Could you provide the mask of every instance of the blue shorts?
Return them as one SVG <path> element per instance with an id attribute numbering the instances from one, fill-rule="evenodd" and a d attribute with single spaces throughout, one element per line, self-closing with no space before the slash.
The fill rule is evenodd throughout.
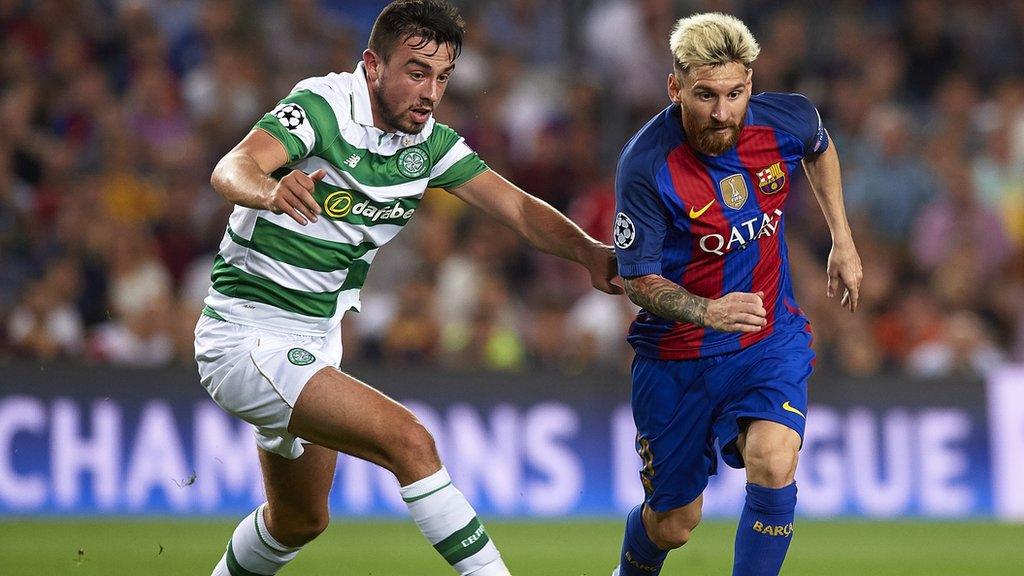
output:
<path id="1" fill-rule="evenodd" d="M 807 383 L 815 355 L 811 347 L 811 333 L 808 325 L 806 330 L 789 330 L 775 333 L 743 350 L 696 360 L 661 360 L 637 355 L 633 362 L 632 410 L 637 430 L 637 451 L 644 463 L 640 473 L 648 507 L 663 512 L 689 504 L 703 492 L 711 475 L 717 472 L 716 439 L 721 448 L 723 460 L 731 467 L 742 468 L 743 462 L 735 444 L 738 435 L 750 420 L 767 420 L 780 423 L 794 430 L 803 438 L 807 400 Z"/>

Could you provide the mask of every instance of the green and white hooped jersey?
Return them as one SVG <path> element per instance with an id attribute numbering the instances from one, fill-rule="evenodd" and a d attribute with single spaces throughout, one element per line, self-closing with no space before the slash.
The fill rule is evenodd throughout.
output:
<path id="1" fill-rule="evenodd" d="M 337 326 L 346 310 L 360 310 L 359 292 L 378 249 L 398 234 L 416 210 L 427 188 L 456 188 L 488 168 L 456 132 L 430 118 L 420 134 L 385 133 L 374 127 L 362 62 L 355 71 L 304 80 L 273 110 L 255 124 L 279 140 L 289 152 L 289 163 L 274 174 L 278 179 L 295 168 L 308 174 L 323 168 L 327 175 L 315 186 L 314 197 L 322 210 L 317 222 L 301 226 L 287 215 L 235 206 L 213 267 L 211 288 L 205 302 L 204 314 L 227 321 L 297 334 L 322 335 Z"/>

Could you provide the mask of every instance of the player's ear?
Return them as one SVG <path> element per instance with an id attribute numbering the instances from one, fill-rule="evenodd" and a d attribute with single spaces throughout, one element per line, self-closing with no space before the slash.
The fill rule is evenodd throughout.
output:
<path id="1" fill-rule="evenodd" d="M 378 80 L 380 73 L 379 67 L 381 63 L 381 59 L 376 53 L 369 49 L 366 49 L 362 54 L 362 58 L 366 72 L 368 81 L 375 82 Z"/>
<path id="2" fill-rule="evenodd" d="M 674 72 L 668 75 L 667 84 L 668 96 L 673 103 L 679 104 L 682 102 L 681 91 L 681 87 L 678 78 Z"/>

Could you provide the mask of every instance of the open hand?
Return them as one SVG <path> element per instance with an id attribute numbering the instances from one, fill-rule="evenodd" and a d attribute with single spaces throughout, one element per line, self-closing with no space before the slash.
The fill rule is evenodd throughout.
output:
<path id="1" fill-rule="evenodd" d="M 838 245 L 834 244 L 828 258 L 827 267 L 828 282 L 827 287 L 827 296 L 832 299 L 841 285 L 845 288 L 841 300 L 841 305 L 852 313 L 857 309 L 859 298 L 859 290 L 863 275 L 861 260 L 855 246 L 852 241 L 847 244 Z"/>

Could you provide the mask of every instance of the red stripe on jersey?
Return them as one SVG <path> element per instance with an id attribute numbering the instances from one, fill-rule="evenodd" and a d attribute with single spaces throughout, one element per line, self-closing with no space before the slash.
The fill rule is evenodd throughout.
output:
<path id="1" fill-rule="evenodd" d="M 781 209 L 789 190 L 789 177 L 780 190 L 771 194 L 764 194 L 758 186 L 759 178 L 757 173 L 778 163 L 786 170 L 773 129 L 769 127 L 747 126 L 743 131 L 737 145 L 737 153 L 740 161 L 747 170 L 753 186 L 752 194 L 755 198 L 762 212 L 777 222 L 781 219 L 773 213 L 777 209 Z M 772 333 L 775 319 L 775 311 L 780 295 L 783 262 L 781 256 L 781 229 L 775 233 L 758 240 L 760 256 L 753 270 L 751 292 L 763 291 L 765 295 L 763 300 L 767 313 L 767 326 L 759 332 L 741 334 L 740 343 L 743 348 L 766 337 Z"/>
<path id="2" fill-rule="evenodd" d="M 688 291 L 701 297 L 712 298 L 720 297 L 724 284 L 724 258 L 701 249 L 699 240 L 705 233 L 712 233 L 726 221 L 716 190 L 716 186 L 704 165 L 695 157 L 689 147 L 682 145 L 669 154 L 667 161 L 674 190 L 686 211 L 683 217 L 689 219 L 688 226 L 692 239 L 689 261 L 679 279 L 673 279 Z M 704 328 L 693 324 L 678 324 L 662 337 L 661 347 L 663 357 L 668 350 L 675 350 L 671 358 L 680 358 L 680 350 L 693 351 L 684 353 L 685 357 L 698 359 L 704 336 Z M 699 213 L 698 218 L 690 218 L 691 213 Z"/>

